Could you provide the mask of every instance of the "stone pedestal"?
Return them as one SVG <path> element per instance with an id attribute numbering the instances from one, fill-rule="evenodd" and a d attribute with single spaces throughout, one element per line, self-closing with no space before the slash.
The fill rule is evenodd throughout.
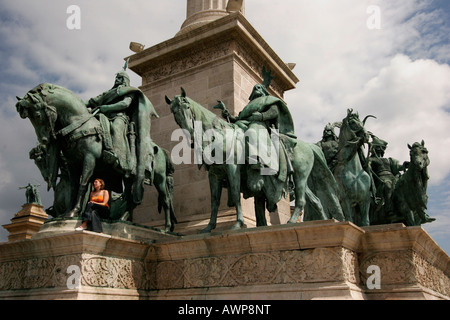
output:
<path id="1" fill-rule="evenodd" d="M 261 74 L 263 67 L 273 71 L 274 79 L 269 90 L 270 94 L 283 99 L 284 92 L 294 88 L 298 80 L 291 70 L 276 54 L 239 11 L 195 28 L 188 28 L 173 38 L 145 50 L 130 57 L 129 68 L 142 77 L 142 84 L 140 88 L 153 103 L 160 117 L 152 121 L 151 137 L 156 143 L 167 150 L 172 150 L 180 141 L 172 141 L 172 133 L 179 128 L 165 100 L 166 94 L 170 99 L 181 93 L 180 86 L 185 89 L 188 96 L 221 117 L 220 111 L 212 109 L 218 100 L 222 100 L 233 114 L 237 115 L 247 105 L 254 85 L 262 82 Z M 175 230 L 182 233 L 198 233 L 208 222 L 211 210 L 209 184 L 206 171 L 198 169 L 191 154 L 192 162 L 175 166 L 174 208 L 179 222 Z M 163 216 L 157 214 L 157 192 L 150 186 L 146 191 L 143 204 L 135 210 L 134 222 L 157 227 L 164 225 Z M 227 207 L 227 196 L 225 191 L 219 213 L 219 228 L 226 229 L 236 221 L 235 210 Z M 281 201 L 277 214 L 267 215 L 268 224 L 274 225 L 287 222 L 290 217 L 289 199 Z M 256 226 L 253 199 L 242 201 L 247 227 Z"/>
<path id="2" fill-rule="evenodd" d="M 116 299 L 187 300 L 238 299 L 285 300 L 334 299 L 450 299 L 450 258 L 422 228 L 399 225 L 360 228 L 349 222 L 323 221 L 221 232 L 205 235 L 180 236 L 134 225 L 134 232 L 139 232 L 139 239 L 127 236 L 126 226 L 119 222 L 105 227 L 106 234 L 98 234 L 86 231 L 73 231 L 75 220 L 69 220 L 70 226 L 58 233 L 50 225 L 31 239 L 0 244 L 0 299 Z M 370 286 L 373 276 L 378 276 L 379 289 Z M 380 274 L 371 274 L 374 266 L 378 268 Z"/>
<path id="3" fill-rule="evenodd" d="M 120 299 L 124 300 L 146 298 L 146 292 L 148 288 L 146 258 L 147 253 L 152 244 L 163 239 L 171 239 L 176 237 L 151 228 L 138 226 L 125 222 L 103 223 L 104 234 L 85 231 L 75 231 L 75 227 L 81 224 L 81 219 L 54 219 L 46 223 L 40 232 L 34 235 L 33 239 L 0 244 L 0 299 L 13 299 L 54 300 L 65 299 L 72 300 L 99 299 Z"/>
<path id="4" fill-rule="evenodd" d="M 26 204 L 22 206 L 22 210 L 16 213 L 14 217 L 11 220 L 11 224 L 2 226 L 10 233 L 8 237 L 8 241 L 15 241 L 27 239 L 31 239 L 32 236 L 38 232 L 44 223 L 48 218 L 48 216 L 43 209 L 43 205 L 33 204 Z"/>

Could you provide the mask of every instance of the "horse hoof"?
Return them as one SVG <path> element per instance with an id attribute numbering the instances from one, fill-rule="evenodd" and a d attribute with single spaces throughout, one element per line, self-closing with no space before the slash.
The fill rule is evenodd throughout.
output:
<path id="1" fill-rule="evenodd" d="M 243 223 L 239 221 L 237 222 L 232 226 L 230 230 L 240 230 L 242 228 L 243 224 Z"/>
<path id="2" fill-rule="evenodd" d="M 215 229 L 215 226 L 208 224 L 208 226 L 202 230 L 201 231 L 200 233 L 202 234 L 211 233 L 211 231 Z"/>
<path id="3" fill-rule="evenodd" d="M 122 221 L 128 221 L 130 217 L 130 213 L 127 211 L 126 211 L 119 220 Z"/>
<path id="4" fill-rule="evenodd" d="M 74 210 L 76 209 L 72 210 L 65 215 L 64 218 L 73 218 L 78 216 L 78 210 Z"/>
<path id="5" fill-rule="evenodd" d="M 298 215 L 296 215 L 294 214 L 287 223 L 290 224 L 294 224 L 298 223 L 298 221 L 300 216 Z"/>
<path id="6" fill-rule="evenodd" d="M 165 225 L 165 227 L 163 231 L 165 233 L 173 232 L 175 228 L 173 225 Z"/>

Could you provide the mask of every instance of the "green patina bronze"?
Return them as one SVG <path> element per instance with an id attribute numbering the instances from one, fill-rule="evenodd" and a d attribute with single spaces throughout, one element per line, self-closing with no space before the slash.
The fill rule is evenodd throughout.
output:
<path id="1" fill-rule="evenodd" d="M 370 154 L 368 160 L 368 168 L 374 184 L 373 187 L 374 200 L 371 206 L 370 218 L 371 224 L 386 224 L 391 222 L 395 214 L 394 209 L 392 196 L 401 171 L 405 171 L 409 164 L 407 161 L 402 166 L 398 160 L 391 158 L 384 158 L 384 156 L 388 143 L 385 141 L 373 135 L 370 147 Z"/>
<path id="2" fill-rule="evenodd" d="M 43 83 L 29 91 L 24 98 L 19 98 L 16 107 L 21 117 L 30 119 L 35 129 L 40 144 L 30 152 L 30 158 L 34 159 L 50 189 L 54 188 L 55 194 L 54 205 L 48 212 L 53 216 L 75 217 L 79 215 L 87 202 L 88 187 L 91 180 L 100 177 L 105 181 L 108 190 L 120 194 L 111 205 L 111 219 L 132 219 L 132 212 L 142 201 L 144 190 L 144 184 L 154 184 L 159 194 L 159 210 L 164 209 L 166 217 L 166 230 L 172 230 L 176 221 L 173 209 L 173 174 L 174 168 L 167 151 L 159 147 L 151 140 L 150 133 L 151 116 L 157 115 L 151 103 L 140 90 L 129 86 L 129 79 L 124 70 L 117 74 L 113 88 L 86 103 L 69 90 L 53 84 Z"/>
<path id="3" fill-rule="evenodd" d="M 410 161 L 405 161 L 402 165 L 398 160 L 391 158 L 384 158 L 384 156 L 388 143 L 372 134 L 372 140 L 370 144 L 371 152 L 368 162 L 368 168 L 374 183 L 374 192 L 373 201 L 371 207 L 371 224 L 379 224 L 402 223 L 408 226 L 416 226 L 434 221 L 426 212 L 428 200 L 427 191 L 428 177 L 428 166 L 430 162 L 424 140 L 420 143 L 416 142 L 412 146 L 408 145 L 410 152 Z"/>
<path id="4" fill-rule="evenodd" d="M 229 148 L 234 148 L 234 155 L 245 154 L 245 161 L 240 162 L 239 156 L 225 163 L 211 163 L 208 167 L 212 206 L 210 223 L 202 232 L 209 232 L 215 229 L 222 188 L 228 188 L 228 205 L 236 208 L 237 220 L 232 229 L 238 229 L 244 224 L 244 220 L 240 202 L 241 191 L 245 198 L 254 197 L 255 201 L 255 209 L 258 226 L 266 226 L 265 210 L 275 211 L 278 203 L 282 197 L 291 194 L 291 200 L 295 200 L 295 209 L 289 222 L 296 223 L 306 204 L 310 205 L 317 219 L 335 218 L 342 221 L 344 217 L 342 213 L 337 195 L 337 186 L 327 166 L 325 158 L 319 147 L 296 139 L 293 130 L 292 119 L 286 105 L 281 100 L 274 97 L 270 97 L 261 85 L 256 85 L 253 91 L 250 103 L 237 118 L 232 117 L 223 104 L 219 102 L 218 108 L 222 109 L 224 117 L 230 119 L 230 123 L 219 118 L 212 112 L 203 107 L 188 97 L 183 89 L 181 95 L 177 96 L 172 100 L 166 97 L 166 101 L 170 106 L 176 122 L 192 136 L 195 134 L 194 121 L 201 122 L 202 132 L 212 129 L 216 132 L 215 138 L 219 140 L 224 152 L 223 158 L 227 159 Z M 269 142 L 252 139 L 252 134 L 247 134 L 249 130 L 254 129 L 256 134 L 269 130 L 274 132 L 276 127 L 279 137 L 278 170 L 270 174 L 262 174 L 261 169 L 273 169 L 259 158 L 259 147 L 253 154 L 248 150 L 256 146 L 244 141 L 252 141 L 257 145 L 266 146 Z M 308 186 L 308 177 L 321 187 L 321 200 Z M 227 139 L 227 132 L 233 132 L 233 140 Z M 256 156 L 256 162 L 252 162 L 249 155 Z"/>
<path id="5" fill-rule="evenodd" d="M 323 152 L 329 168 L 332 173 L 337 164 L 337 154 L 339 149 L 339 145 L 338 138 L 334 131 L 335 127 L 340 127 L 342 123 L 336 123 L 332 124 L 327 124 L 323 132 L 322 138 L 323 139 L 316 144 L 321 148 Z"/>
<path id="6" fill-rule="evenodd" d="M 429 216 L 426 211 L 428 202 L 427 187 L 429 178 L 428 173 L 428 167 L 430 163 L 428 152 L 425 146 L 425 142 L 423 141 L 420 143 L 416 142 L 412 146 L 408 145 L 410 152 L 410 161 L 405 174 L 400 176 L 397 183 L 395 185 L 393 195 L 394 217 L 391 217 L 390 223 L 401 222 L 408 226 L 417 226 L 437 220 Z"/>
<path id="7" fill-rule="evenodd" d="M 28 183 L 28 185 L 23 187 L 19 187 L 19 190 L 25 189 L 26 203 L 27 204 L 33 204 L 42 205 L 39 189 L 38 190 L 39 185 L 34 185 L 30 183 Z"/>
<path id="8" fill-rule="evenodd" d="M 304 221 L 332 219 L 353 222 L 360 226 L 401 222 L 411 227 L 434 221 L 427 213 L 428 152 L 423 141 L 409 146 L 411 160 L 402 164 L 393 158 L 384 158 L 387 143 L 364 129 L 367 118 L 362 121 L 350 108 L 344 121 L 326 125 L 321 142 L 310 144 L 297 139 L 291 114 L 285 102 L 269 94 L 267 89 L 273 77 L 264 68 L 263 73 L 264 82 L 254 87 L 248 104 L 237 117 L 232 115 L 221 101 L 214 108 L 222 110 L 223 119 L 189 98 L 184 90 L 172 100 L 165 96 L 177 124 L 193 138 L 198 134 L 195 122 L 200 124 L 200 136 L 213 129 L 214 135 L 210 142 L 222 147 L 212 150 L 211 156 L 225 161 L 201 163 L 208 169 L 211 197 L 211 216 L 209 224 L 202 232 L 211 232 L 216 226 L 218 210 L 223 187 L 228 189 L 228 206 L 236 208 L 237 220 L 232 229 L 242 228 L 244 221 L 240 199 L 254 197 L 257 226 L 266 226 L 265 210 L 273 212 L 282 198 L 289 197 L 296 204 L 289 223 L 295 223 L 304 212 Z M 173 178 L 174 166 L 167 151 L 156 145 L 150 137 L 151 117 L 158 117 L 152 104 L 139 89 L 131 87 L 125 65 L 124 70 L 118 73 L 113 88 L 85 102 L 68 89 L 48 83 L 41 84 L 29 91 L 15 106 L 22 118 L 30 118 L 40 144 L 30 151 L 30 158 L 34 160 L 43 177 L 55 194 L 53 206 L 46 211 L 54 217 L 74 217 L 81 213 L 87 201 L 90 182 L 99 177 L 106 181 L 107 189 L 116 193 L 111 198 L 111 219 L 132 219 L 132 212 L 142 201 L 145 184 L 154 184 L 159 194 L 157 209 L 165 211 L 166 231 L 173 230 L 176 220 L 173 207 Z M 198 146 L 194 138 L 194 145 L 203 155 L 212 145 L 203 140 Z M 369 157 L 364 155 L 365 144 L 369 147 Z M 333 131 L 339 127 L 339 138 Z"/>
<path id="9" fill-rule="evenodd" d="M 369 213 L 371 200 L 371 178 L 365 169 L 365 158 L 363 154 L 363 146 L 369 142 L 369 135 L 364 126 L 366 121 L 369 116 L 363 121 L 360 120 L 358 114 L 349 109 L 346 118 L 343 119 L 340 129 L 338 150 L 336 156 L 337 162 L 333 172 L 335 178 L 342 193 L 341 201 L 346 220 L 353 222 L 360 226 L 366 226 L 370 225 Z"/>

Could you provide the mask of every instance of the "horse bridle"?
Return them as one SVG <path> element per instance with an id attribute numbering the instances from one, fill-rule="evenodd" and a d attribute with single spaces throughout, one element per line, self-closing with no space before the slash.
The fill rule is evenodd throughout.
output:
<path id="1" fill-rule="evenodd" d="M 39 112 L 44 113 L 46 117 L 48 123 L 46 124 L 50 129 L 50 137 L 56 140 L 57 134 L 55 131 L 55 125 L 57 117 L 57 112 L 55 107 L 49 105 L 45 98 L 45 94 L 43 98 L 42 93 L 34 93 L 28 92 L 27 95 L 31 100 L 34 105 L 35 109 Z M 28 110 L 27 111 L 27 116 L 30 117 Z M 30 107 L 26 108 L 29 109 Z"/>
<path id="2" fill-rule="evenodd" d="M 39 94 L 37 97 L 35 94 L 28 93 L 29 96 L 34 103 L 38 111 L 43 111 L 48 121 L 47 125 L 50 129 L 50 135 L 52 139 L 57 140 L 58 137 L 64 137 L 68 136 L 83 125 L 95 116 L 92 114 L 87 114 L 80 119 L 72 123 L 60 130 L 56 132 L 55 130 L 55 126 L 57 118 L 57 113 L 56 108 L 48 104 L 45 98 L 47 96 Z M 101 133 L 99 128 L 95 128 L 93 129 L 82 133 L 75 138 L 77 139 L 70 138 L 71 141 L 77 140 L 82 137 L 89 135 Z"/>
<path id="3" fill-rule="evenodd" d="M 185 110 L 189 109 L 190 116 L 192 120 L 192 128 L 194 128 L 194 123 L 196 120 L 196 116 L 191 107 L 189 101 L 187 101 L 185 97 L 179 96 L 175 98 L 178 99 L 177 103 L 179 107 L 176 109 L 179 109 L 175 112 L 173 112 L 175 116 L 176 115 L 183 110 Z"/>

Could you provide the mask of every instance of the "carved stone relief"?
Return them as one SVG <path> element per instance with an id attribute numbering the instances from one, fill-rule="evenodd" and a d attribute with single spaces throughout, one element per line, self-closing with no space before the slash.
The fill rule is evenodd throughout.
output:
<path id="1" fill-rule="evenodd" d="M 146 72 L 143 76 L 143 84 L 145 85 L 167 78 L 176 74 L 217 60 L 233 54 L 241 60 L 245 62 L 246 66 L 250 68 L 254 74 L 259 76 L 261 72 L 261 58 L 254 55 L 247 48 L 248 44 L 240 40 L 236 41 L 235 45 L 231 44 L 231 39 L 211 44 L 207 47 L 202 47 L 185 51 L 181 54 L 175 56 L 170 59 L 166 59 L 163 64 L 156 63 L 148 68 Z M 277 83 L 277 77 L 272 82 L 271 86 L 278 96 L 282 97 L 284 91 L 281 86 Z"/>
<path id="2" fill-rule="evenodd" d="M 80 259 L 80 255 L 69 255 L 65 256 L 38 258 L 6 262 L 0 263 L 0 291 L 8 290 L 32 289 L 37 288 L 46 288 L 65 287 L 66 285 L 68 276 L 67 269 L 70 265 L 79 265 Z"/>
<path id="3" fill-rule="evenodd" d="M 370 275 L 366 273 L 367 268 L 372 265 L 380 266 L 381 275 L 381 286 L 387 289 L 393 286 L 409 284 L 414 285 L 418 284 L 422 286 L 447 296 L 450 296 L 450 282 L 449 277 L 445 275 L 443 271 L 435 267 L 418 254 L 412 250 L 407 250 L 396 252 L 384 252 L 374 253 L 361 259 L 360 268 L 360 274 L 362 282 L 365 283 Z"/>
<path id="4" fill-rule="evenodd" d="M 150 264 L 149 269 L 157 270 L 150 284 L 151 289 L 199 288 L 214 287 L 226 287 L 271 284 L 291 284 L 313 282 L 342 281 L 348 281 L 356 284 L 357 259 L 354 253 L 346 249 L 340 248 L 317 248 L 319 249 L 262 253 L 251 253 L 242 255 L 191 259 L 180 261 L 154 262 Z"/>
<path id="5" fill-rule="evenodd" d="M 414 264 L 416 267 L 416 276 L 418 283 L 425 287 L 440 293 L 450 298 L 450 278 L 441 270 L 437 268 L 427 261 L 421 256 L 414 252 L 413 258 L 414 260 Z"/>
<path id="6" fill-rule="evenodd" d="M 412 260 L 412 250 L 405 250 L 407 251 L 393 252 L 385 252 L 375 253 L 363 258 L 360 263 L 360 274 L 362 282 L 366 283 L 367 279 L 370 275 L 366 271 L 372 265 L 380 267 L 381 275 L 381 283 L 385 285 L 404 284 L 411 284 L 416 283 L 413 261 Z"/>
<path id="7" fill-rule="evenodd" d="M 225 42 L 223 43 L 218 43 L 203 50 L 190 51 L 173 57 L 170 61 L 160 65 L 156 64 L 148 69 L 148 71 L 144 75 L 143 83 L 146 84 L 154 82 L 168 77 L 173 75 L 204 64 L 218 59 L 232 53 L 229 46 L 229 42 Z"/>
<path id="8" fill-rule="evenodd" d="M 371 254 L 365 257 L 361 256 L 359 264 L 357 253 L 342 247 L 259 253 L 252 253 L 224 256 L 195 258 L 173 261 L 146 261 L 135 259 L 127 259 L 89 254 L 80 254 L 52 257 L 34 258 L 0 263 L 0 291 L 51 288 L 66 288 L 69 275 L 66 271 L 70 265 L 80 266 L 82 286 L 101 288 L 145 290 L 184 289 L 197 288 L 230 287 L 259 285 L 334 282 L 349 282 L 357 285 L 365 283 L 369 275 L 365 272 L 370 265 L 378 265 L 381 270 L 381 283 L 386 289 L 400 285 L 419 285 L 450 297 L 450 281 L 443 271 L 435 267 L 421 256 L 412 250 L 396 252 L 380 252 Z"/>
<path id="9" fill-rule="evenodd" d="M 82 280 L 81 284 L 85 286 L 123 289 L 145 289 L 146 277 L 146 273 L 144 268 L 144 264 L 140 261 L 126 259 L 122 259 L 110 257 L 94 256 L 83 256 L 82 265 Z"/>

